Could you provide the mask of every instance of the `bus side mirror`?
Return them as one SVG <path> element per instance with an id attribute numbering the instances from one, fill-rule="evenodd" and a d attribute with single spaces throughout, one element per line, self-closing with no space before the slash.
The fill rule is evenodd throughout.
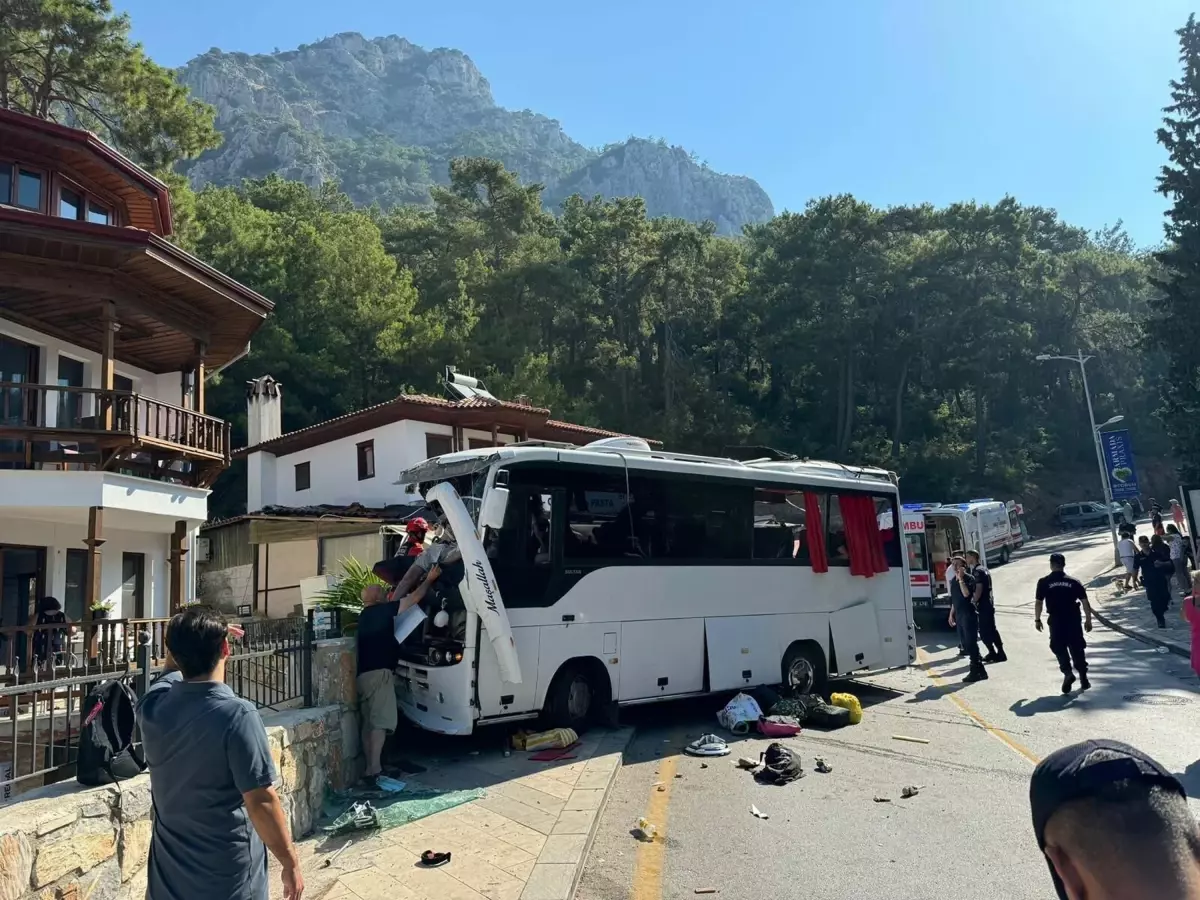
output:
<path id="1" fill-rule="evenodd" d="M 479 525 L 498 531 L 504 523 L 509 496 L 509 489 L 502 487 L 493 487 L 484 500 L 480 511 L 479 520 Z"/>

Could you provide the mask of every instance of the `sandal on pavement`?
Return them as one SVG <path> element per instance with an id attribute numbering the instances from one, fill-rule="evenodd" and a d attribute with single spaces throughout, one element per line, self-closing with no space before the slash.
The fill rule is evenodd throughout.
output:
<path id="1" fill-rule="evenodd" d="M 451 852 L 435 852 L 431 850 L 426 850 L 421 854 L 420 861 L 423 866 L 430 867 L 436 867 L 444 864 L 450 861 L 451 857 Z"/>

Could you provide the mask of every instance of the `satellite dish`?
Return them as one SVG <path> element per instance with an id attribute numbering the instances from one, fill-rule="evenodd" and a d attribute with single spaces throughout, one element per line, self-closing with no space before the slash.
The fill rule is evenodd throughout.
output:
<path id="1" fill-rule="evenodd" d="M 450 393 L 459 399 L 464 400 L 479 399 L 492 404 L 500 404 L 499 399 L 492 395 L 478 379 L 457 372 L 456 367 L 447 365 L 445 372 L 445 386 Z"/>

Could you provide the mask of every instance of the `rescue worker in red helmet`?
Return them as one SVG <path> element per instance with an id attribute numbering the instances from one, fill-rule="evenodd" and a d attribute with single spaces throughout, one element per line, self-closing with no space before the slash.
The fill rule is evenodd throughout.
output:
<path id="1" fill-rule="evenodd" d="M 428 523 L 422 517 L 416 517 L 406 523 L 406 533 L 408 537 L 408 541 L 405 556 L 414 557 L 420 556 L 425 549 L 423 545 L 428 529 Z"/>

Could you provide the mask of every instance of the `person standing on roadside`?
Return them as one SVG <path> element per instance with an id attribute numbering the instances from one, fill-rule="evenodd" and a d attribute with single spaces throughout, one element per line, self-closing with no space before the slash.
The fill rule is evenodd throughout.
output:
<path id="1" fill-rule="evenodd" d="M 278 779 L 261 716 L 252 704 L 238 697 L 224 682 L 230 639 L 241 632 L 212 607 L 192 605 L 172 618 L 165 633 L 168 655 L 164 672 L 137 705 L 137 717 L 150 774 L 153 821 L 147 866 L 147 900 L 269 900 L 266 848 L 281 862 L 285 900 L 301 900 L 305 882 L 283 808 L 273 784 Z"/>
<path id="2" fill-rule="evenodd" d="M 1090 688 L 1085 650 L 1086 644 L 1084 633 L 1092 630 L 1092 613 L 1085 588 L 1081 582 L 1065 573 L 1065 556 L 1054 552 L 1049 558 L 1051 573 L 1038 580 L 1035 597 L 1035 627 L 1040 633 L 1043 629 L 1042 612 L 1045 606 L 1049 616 L 1050 648 L 1057 658 L 1064 677 L 1061 690 L 1064 695 L 1070 692 L 1076 679 L 1072 671 L 1072 663 L 1079 676 L 1081 690 Z M 1086 618 L 1081 618 L 1080 605 Z"/>
<path id="3" fill-rule="evenodd" d="M 1178 500 L 1173 499 L 1169 501 L 1169 511 L 1173 521 L 1177 529 L 1181 534 L 1187 532 L 1184 523 L 1185 518 L 1184 511 Z"/>
<path id="4" fill-rule="evenodd" d="M 1142 582 L 1153 614 L 1160 628 L 1166 628 L 1165 613 L 1170 603 L 1170 580 L 1174 567 L 1169 558 L 1169 551 L 1158 534 L 1151 539 L 1144 535 L 1139 538 L 1140 550 L 1137 560 Z"/>
<path id="5" fill-rule="evenodd" d="M 983 659 L 984 663 L 998 663 L 1007 661 L 1002 639 L 997 627 L 992 581 L 989 570 L 983 565 L 977 552 L 972 549 L 965 554 L 971 575 L 975 581 L 974 602 L 978 613 L 979 633 L 980 640 L 989 651 Z"/>
<path id="6" fill-rule="evenodd" d="M 1131 503 L 1127 499 L 1121 503 L 1122 509 L 1122 514 L 1127 525 L 1131 527 L 1135 526 L 1136 522 L 1136 517 Z"/>
<path id="7" fill-rule="evenodd" d="M 974 600 L 976 585 L 963 556 L 954 556 L 953 561 L 955 578 L 951 583 L 951 596 L 952 606 L 950 616 L 950 624 L 958 629 L 960 641 L 970 660 L 970 669 L 963 681 L 968 683 L 985 680 L 989 677 L 980 656 L 978 634 L 979 628 L 978 613 Z"/>
<path id="8" fill-rule="evenodd" d="M 1191 593 L 1191 584 L 1188 572 L 1186 554 L 1182 537 L 1177 526 L 1173 523 L 1166 526 L 1166 538 L 1169 549 L 1169 555 L 1173 568 L 1173 574 L 1181 592 L 1181 596 L 1186 596 Z"/>
<path id="9" fill-rule="evenodd" d="M 1137 553 L 1136 545 L 1127 529 L 1123 529 L 1121 539 L 1118 543 L 1118 554 L 1125 572 L 1122 589 L 1127 591 L 1138 586 L 1136 557 Z"/>
<path id="10" fill-rule="evenodd" d="M 1163 526 L 1162 511 L 1161 507 L 1155 500 L 1151 499 L 1151 523 L 1154 534 L 1160 535 L 1164 534 Z"/>

